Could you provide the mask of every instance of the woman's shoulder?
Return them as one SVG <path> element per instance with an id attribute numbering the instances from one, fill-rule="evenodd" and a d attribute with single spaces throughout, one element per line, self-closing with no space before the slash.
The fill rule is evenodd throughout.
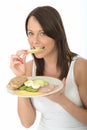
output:
<path id="1" fill-rule="evenodd" d="M 84 80 L 87 76 L 87 59 L 80 57 L 75 61 L 74 74 L 75 72 L 75 78 L 77 81 L 79 85 L 79 81 L 80 83 L 83 79 L 84 77 Z"/>
<path id="2" fill-rule="evenodd" d="M 75 79 L 77 84 L 79 88 L 79 90 L 80 96 L 84 104 L 84 107 L 85 105 L 87 109 L 87 99 L 86 101 L 87 93 L 87 59 L 82 58 L 78 58 L 75 63 L 75 71 L 74 69 L 75 75 Z"/>
<path id="3" fill-rule="evenodd" d="M 26 74 L 27 76 L 31 76 L 32 74 L 33 61 L 33 59 L 29 61 L 26 63 Z"/>
<path id="4" fill-rule="evenodd" d="M 79 70 L 80 69 L 84 69 L 87 68 L 87 59 L 81 57 L 77 58 L 77 59 L 75 63 L 75 66 L 77 66 Z M 83 67 L 84 67 L 85 68 L 83 68 Z"/>
<path id="5" fill-rule="evenodd" d="M 73 66 L 74 64 L 74 68 L 77 72 L 77 70 L 82 70 L 84 66 L 84 70 L 85 69 L 87 68 L 87 59 L 84 58 L 78 55 L 76 56 L 74 56 L 72 60 Z"/>

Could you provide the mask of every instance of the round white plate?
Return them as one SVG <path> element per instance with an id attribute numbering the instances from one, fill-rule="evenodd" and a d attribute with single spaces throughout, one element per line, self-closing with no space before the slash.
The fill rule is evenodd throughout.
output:
<path id="1" fill-rule="evenodd" d="M 56 78 L 45 76 L 32 76 L 34 77 L 29 77 L 30 80 L 39 78 L 44 80 L 48 82 L 49 82 L 49 84 L 57 85 L 58 87 L 54 90 L 50 92 L 45 93 L 39 92 L 30 92 L 23 90 L 9 90 L 8 88 L 8 92 L 10 92 L 12 94 L 23 97 L 35 97 L 46 96 L 54 93 L 59 91 L 63 88 L 63 84 L 62 81 Z"/>

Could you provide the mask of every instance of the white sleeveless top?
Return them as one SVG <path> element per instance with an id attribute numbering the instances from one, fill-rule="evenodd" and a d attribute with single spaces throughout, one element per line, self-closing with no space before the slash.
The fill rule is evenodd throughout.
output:
<path id="1" fill-rule="evenodd" d="M 34 97 L 36 98 L 32 98 L 32 102 L 37 111 L 41 112 L 41 118 L 40 123 L 38 129 L 39 130 L 87 130 L 87 126 L 86 126 L 77 120 L 71 115 L 61 106 L 59 104 L 52 101 L 45 97 Z M 74 77 L 74 66 L 75 60 L 79 57 L 75 57 L 71 63 L 71 64 L 68 74 L 66 81 L 65 95 L 74 103 L 81 107 L 83 107 L 78 91 L 78 88 L 75 82 Z M 32 76 L 35 76 L 36 73 L 35 68 L 36 70 L 35 64 L 33 65 Z"/>

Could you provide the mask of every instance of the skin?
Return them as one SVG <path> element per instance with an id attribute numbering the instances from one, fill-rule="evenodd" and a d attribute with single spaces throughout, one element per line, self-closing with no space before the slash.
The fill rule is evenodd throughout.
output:
<path id="1" fill-rule="evenodd" d="M 31 16 L 28 22 L 28 41 L 32 49 L 38 47 L 43 48 L 43 52 L 41 52 L 34 55 L 38 58 L 44 58 L 45 62 L 45 68 L 44 75 L 47 76 L 51 76 L 57 78 L 59 77 L 60 73 L 60 69 L 56 70 L 56 62 L 57 50 L 55 45 L 55 41 L 51 38 L 44 34 L 44 32 L 42 28 L 38 22 L 35 18 L 36 17 Z M 65 87 L 64 87 L 63 91 L 58 92 L 54 94 L 48 96 L 46 97 L 53 101 L 58 103 L 59 104 L 67 111 L 72 115 L 78 120 L 84 124 L 87 125 L 87 60 L 83 59 L 84 58 L 79 58 L 75 63 L 74 71 L 75 81 L 78 87 L 78 90 L 82 101 L 84 105 L 84 109 L 82 108 L 81 108 L 73 103 L 64 95 L 64 91 Z M 30 61 L 26 63 L 27 50 L 18 50 L 16 54 L 11 56 L 10 67 L 14 73 L 18 76 L 21 75 L 32 76 L 32 61 Z M 24 127 L 28 128 L 29 127 L 34 123 L 36 116 L 36 111 L 34 107 L 32 106 L 31 99 L 29 98 L 18 97 L 18 113 L 21 121 Z M 64 84 L 65 82 L 65 78 L 63 80 Z M 55 70 L 51 72 L 50 71 L 50 70 Z M 21 54 L 23 56 L 20 58 Z"/>

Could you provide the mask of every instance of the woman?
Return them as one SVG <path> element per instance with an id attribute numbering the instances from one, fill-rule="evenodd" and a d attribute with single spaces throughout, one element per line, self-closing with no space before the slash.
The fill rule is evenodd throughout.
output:
<path id="1" fill-rule="evenodd" d="M 43 51 L 35 54 L 33 54 L 34 59 L 26 63 L 26 57 L 28 53 L 28 50 L 21 50 L 17 51 L 16 55 L 12 55 L 11 57 L 11 61 L 10 66 L 12 70 L 16 75 L 17 76 L 22 75 L 31 76 L 35 75 L 44 76 L 48 76 L 57 78 L 63 81 L 66 79 L 64 90 L 60 92 L 60 91 L 45 97 L 33 98 L 28 98 L 18 97 L 18 113 L 21 121 L 24 127 L 28 128 L 29 127 L 33 124 L 36 118 L 36 110 L 41 112 L 41 120 L 39 125 L 38 130 L 87 130 L 87 60 L 70 51 L 67 41 L 67 40 L 63 25 L 61 18 L 57 10 L 56 11 L 53 7 L 47 6 L 41 6 L 43 7 L 38 7 L 31 11 L 26 20 L 25 26 L 29 44 L 31 48 L 36 49 L 34 48 L 39 48 L 43 49 Z"/>

